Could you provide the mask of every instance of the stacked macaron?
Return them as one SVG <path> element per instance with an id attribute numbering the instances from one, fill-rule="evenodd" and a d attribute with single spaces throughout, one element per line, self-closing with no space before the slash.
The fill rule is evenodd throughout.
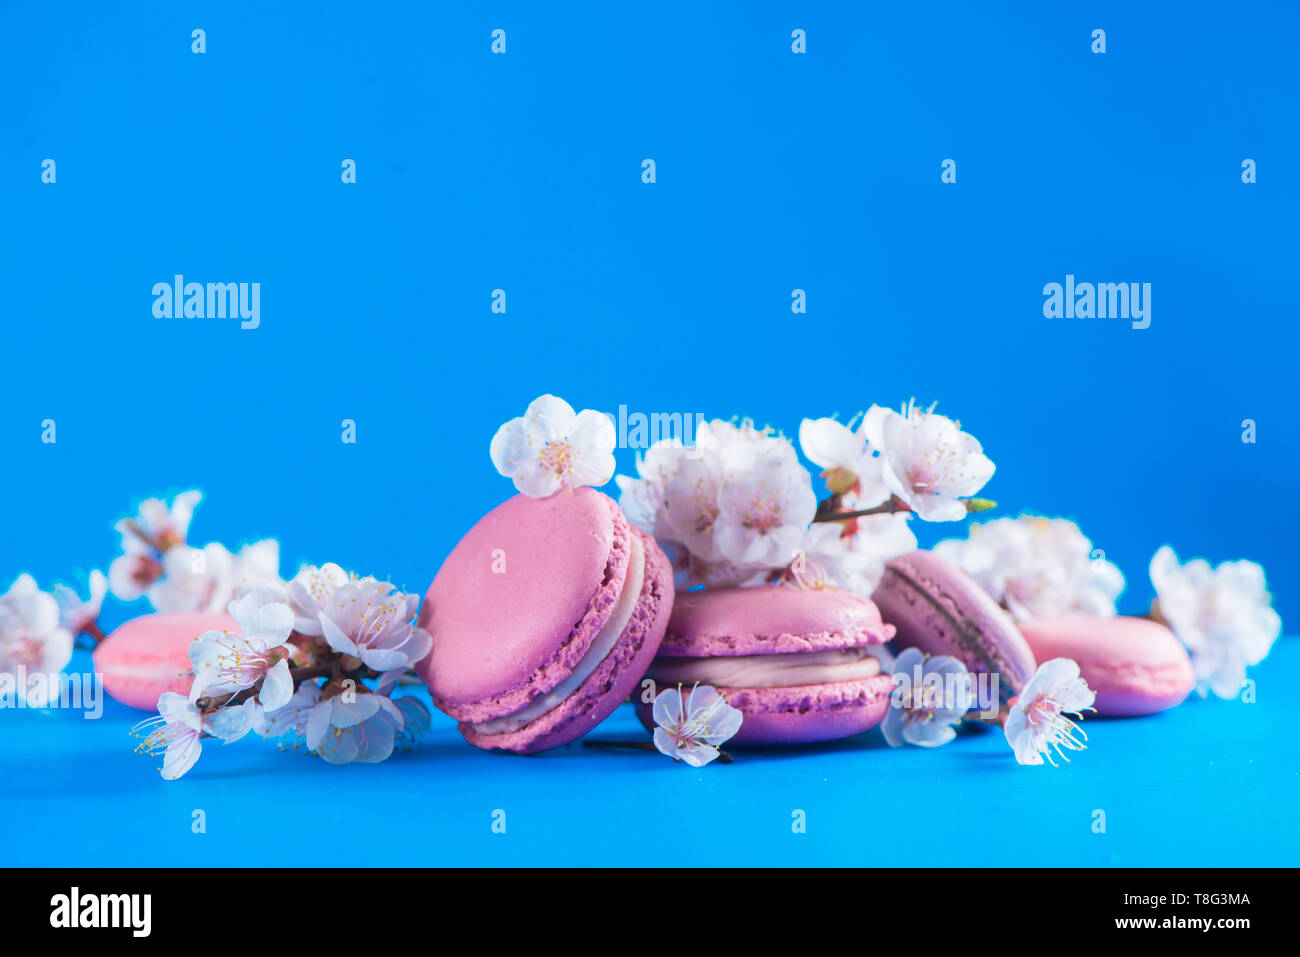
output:
<path id="1" fill-rule="evenodd" d="M 674 601 L 671 565 L 653 538 L 630 524 L 614 500 L 585 486 L 543 498 L 513 497 L 486 515 L 465 536 L 446 559 L 425 596 L 419 622 L 433 637 L 433 651 L 417 666 L 438 708 L 457 719 L 463 736 L 474 746 L 528 754 L 567 743 L 585 734 L 625 700 L 658 650 Z"/>
<path id="2" fill-rule="evenodd" d="M 730 745 L 794 744 L 842 738 L 868 730 L 880 722 L 888 709 L 892 680 L 871 651 L 893 637 L 894 627 L 882 623 L 879 611 L 870 599 L 844 591 L 763 586 L 692 591 L 678 596 L 661 649 L 646 673 L 657 691 L 673 686 L 713 685 L 744 718 Z M 638 714 L 648 729 L 654 729 L 650 705 L 642 698 Z"/>

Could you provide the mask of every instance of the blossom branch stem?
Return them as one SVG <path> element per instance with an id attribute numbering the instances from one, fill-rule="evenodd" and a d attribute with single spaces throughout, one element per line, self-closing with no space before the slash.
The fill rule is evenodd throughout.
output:
<path id="1" fill-rule="evenodd" d="M 817 515 L 813 519 L 814 523 L 823 523 L 835 521 L 848 521 L 857 518 L 880 514 L 888 514 L 912 511 L 911 507 L 897 496 L 892 496 L 887 502 L 868 508 L 845 511 L 839 511 L 840 496 L 832 496 L 819 504 Z M 996 502 L 986 499 L 973 498 L 961 500 L 969 513 L 985 511 L 996 507 Z"/>
<path id="2" fill-rule="evenodd" d="M 165 550 L 162 543 L 144 531 L 134 519 L 129 518 L 124 520 L 124 526 L 141 541 L 146 544 L 156 552 L 160 554 Z"/>
<path id="3" fill-rule="evenodd" d="M 327 676 L 332 680 L 372 678 L 379 676 L 371 668 L 364 667 L 350 671 L 343 671 L 337 662 L 329 665 L 317 665 L 302 667 L 290 667 L 290 673 L 295 691 L 305 681 Z M 265 679 L 263 678 L 253 685 L 233 693 L 216 697 L 202 696 L 194 703 L 200 712 L 205 714 L 227 707 L 240 705 L 259 694 Z"/>

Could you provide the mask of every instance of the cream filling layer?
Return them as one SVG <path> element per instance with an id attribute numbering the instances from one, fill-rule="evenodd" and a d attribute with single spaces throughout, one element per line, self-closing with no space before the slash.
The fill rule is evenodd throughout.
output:
<path id="1" fill-rule="evenodd" d="M 516 731 L 562 704 L 600 665 L 615 647 L 628 625 L 636 608 L 642 588 L 645 570 L 644 550 L 638 537 L 633 533 L 629 538 L 629 560 L 623 588 L 608 619 L 595 638 L 586 653 L 566 678 L 552 690 L 533 699 L 523 708 L 513 713 L 472 726 L 477 733 L 489 735 Z"/>
<path id="2" fill-rule="evenodd" d="M 685 685 L 697 683 L 720 687 L 743 688 L 770 688 L 825 684 L 868 678 L 881 673 L 881 662 L 871 655 L 868 646 L 850 648 L 779 654 L 700 658 L 657 658 L 647 674 L 659 685 Z"/>

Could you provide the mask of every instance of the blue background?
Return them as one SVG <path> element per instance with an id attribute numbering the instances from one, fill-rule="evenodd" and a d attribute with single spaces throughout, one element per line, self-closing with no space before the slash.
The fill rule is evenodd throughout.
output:
<path id="1" fill-rule="evenodd" d="M 1294 387 L 1300 85 L 1291 46 L 1299 20 L 1293 5 L 1041 5 L 694 4 L 371 4 L 331 11 L 304 4 L 8 4 L 0 15 L 0 231 L 7 361 L 0 377 L 1 586 L 26 569 L 44 585 L 108 564 L 118 543 L 110 525 L 144 495 L 203 488 L 191 541 L 281 539 L 285 567 L 330 560 L 422 591 L 460 534 L 511 491 L 486 455 L 492 431 L 546 390 L 584 407 L 749 416 L 795 434 L 800 419 L 916 398 L 962 420 L 999 467 L 985 491 L 1009 515 L 1027 509 L 1072 517 L 1130 580 L 1122 608 L 1146 609 L 1148 558 L 1165 541 L 1182 554 L 1261 561 L 1285 622 L 1297 614 L 1294 479 L 1300 466 Z M 934 753 L 881 751 L 878 737 L 701 772 L 575 748 L 530 762 L 474 753 L 442 722 L 428 745 L 388 767 L 335 769 L 251 742 L 207 757 L 185 782 L 164 788 L 122 737 L 125 708 L 93 724 L 65 714 L 8 714 L 0 745 L 1 856 L 8 862 L 191 862 L 189 808 L 214 812 L 206 849 L 228 863 L 271 855 L 220 843 L 272 810 L 313 815 L 324 783 L 340 822 L 357 806 L 419 809 L 409 844 L 372 850 L 376 860 L 652 860 L 676 833 L 675 853 L 715 860 L 847 860 L 927 801 L 943 814 L 907 824 L 936 861 L 1130 863 L 1296 861 L 1296 828 L 1267 809 L 1298 777 L 1280 700 L 1256 706 L 1198 702 L 1158 719 L 1102 725 L 1101 742 L 1064 774 L 1013 767 L 992 734 Z M 1082 280 L 1152 282 L 1153 324 L 1141 332 L 1120 321 L 1044 319 L 1042 286 L 1069 273 Z M 242 332 L 234 320 L 156 320 L 151 287 L 178 272 L 193 280 L 262 282 L 261 328 Z M 761 838 L 760 820 L 788 835 L 789 807 L 826 808 L 839 830 L 797 845 Z M 1131 824 L 1097 841 L 1087 828 L 1090 809 L 1127 806 Z M 508 839 L 487 843 L 487 814 L 516 800 Z M 94 805 L 120 823 L 108 834 L 65 825 Z M 1258 674 L 1278 674 L 1296 654 L 1288 638 Z M 918 529 L 926 543 L 964 531 L 955 525 Z M 108 626 L 147 609 L 109 603 Z M 508 54 L 491 55 L 489 32 L 507 29 Z M 807 289 L 808 315 L 790 313 L 793 288 Z M 808 54 L 789 52 L 793 28 L 807 30 Z M 492 289 L 507 290 L 508 314 L 490 313 Z M 1243 158 L 1257 160 L 1259 183 L 1241 184 Z M 958 183 L 940 184 L 943 159 L 958 161 Z M 57 420 L 57 445 L 39 442 L 44 418 Z M 191 29 L 206 29 L 207 53 L 191 54 Z M 340 183 L 342 159 L 357 161 L 358 183 Z M 40 182 L 44 158 L 57 160 L 57 184 Z M 339 441 L 344 418 L 357 421 L 357 444 Z M 1244 418 L 1258 421 L 1257 444 L 1240 441 Z M 656 159 L 657 183 L 641 183 L 642 159 Z M 1107 30 L 1107 53 L 1089 52 L 1096 27 Z"/>

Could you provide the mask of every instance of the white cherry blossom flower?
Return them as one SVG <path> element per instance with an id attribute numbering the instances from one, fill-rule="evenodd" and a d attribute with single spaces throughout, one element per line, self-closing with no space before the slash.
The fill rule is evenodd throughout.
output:
<path id="1" fill-rule="evenodd" d="M 233 597 L 246 591 L 261 588 L 282 589 L 285 584 L 279 573 L 280 559 L 280 545 L 277 539 L 264 539 L 243 546 L 234 557 L 233 582 Z"/>
<path id="2" fill-rule="evenodd" d="M 1017 762 L 1024 765 L 1041 765 L 1045 756 L 1053 766 L 1057 766 L 1052 751 L 1068 762 L 1069 758 L 1062 749 L 1078 751 L 1086 749 L 1087 736 L 1071 717 L 1081 720 L 1083 711 L 1092 710 L 1095 694 L 1081 676 L 1078 663 L 1068 658 L 1054 658 L 1041 664 L 1011 707 L 1004 725 L 1004 734 L 1015 755 Z"/>
<path id="3" fill-rule="evenodd" d="M 885 563 L 892 558 L 915 551 L 918 545 L 905 513 L 864 516 L 848 523 L 830 522 L 813 524 L 807 531 L 795 559 L 782 575 L 782 582 L 805 588 L 836 588 L 852 591 L 869 598 L 874 592 L 884 574 Z"/>
<path id="4" fill-rule="evenodd" d="M 279 542 L 273 539 L 266 539 L 242 547 L 238 553 L 233 553 L 221 543 L 213 542 L 201 548 L 183 544 L 172 546 L 162 556 L 161 573 L 148 589 L 147 594 L 155 609 L 161 612 L 215 612 L 223 610 L 231 600 L 246 591 L 258 588 L 284 588 L 279 575 Z"/>
<path id="5" fill-rule="evenodd" d="M 916 648 L 907 648 L 895 659 L 891 673 L 894 680 L 894 690 L 891 696 L 891 706 L 882 723 L 883 735 L 892 748 L 907 744 L 925 747 L 935 747 L 948 743 L 956 736 L 955 726 L 975 703 L 969 671 L 962 662 L 951 656 L 928 656 Z"/>
<path id="6" fill-rule="evenodd" d="M 335 590 L 319 612 L 319 619 L 324 639 L 335 650 L 383 673 L 379 682 L 386 683 L 397 673 L 413 666 L 427 655 L 432 646 L 431 636 L 414 622 L 419 603 L 419 597 L 396 591 L 392 584 L 368 577 L 349 581 Z"/>
<path id="7" fill-rule="evenodd" d="M 163 575 L 163 566 L 156 551 L 138 539 L 124 539 L 125 551 L 110 563 L 108 573 L 110 592 L 121 601 L 133 601 L 143 596 L 151 585 Z"/>
<path id="8" fill-rule="evenodd" d="M 869 597 L 884 574 L 884 558 L 868 549 L 856 547 L 855 536 L 845 536 L 839 523 L 812 524 L 807 530 L 793 560 L 781 575 L 781 583 L 801 588 L 850 590 Z"/>
<path id="9" fill-rule="evenodd" d="M 160 773 L 165 780 L 176 780 L 191 769 L 201 755 L 203 737 L 217 737 L 227 744 L 239 740 L 251 729 L 252 701 L 203 715 L 189 699 L 177 693 L 165 692 L 158 699 L 158 715 L 140 722 L 131 729 L 133 736 L 145 735 L 136 752 L 152 755 L 163 754 L 164 760 Z"/>
<path id="10" fill-rule="evenodd" d="M 683 591 L 698 585 L 708 588 L 729 587 L 739 587 L 762 584 L 770 579 L 774 570 L 759 566 L 737 564 L 726 560 L 708 561 L 699 559 L 668 541 L 663 546 L 673 562 L 675 587 Z"/>
<path id="11" fill-rule="evenodd" d="M 349 576 L 338 564 L 327 563 L 321 566 L 304 565 L 286 587 L 287 601 L 295 616 L 294 630 L 303 635 L 319 637 L 323 634 L 319 617 L 321 611 L 331 600 L 336 590 L 349 582 Z"/>
<path id="12" fill-rule="evenodd" d="M 720 510 L 719 497 L 724 476 L 720 457 L 712 450 L 694 459 L 682 455 L 675 470 L 664 478 L 662 489 L 662 505 L 657 526 L 673 540 L 679 542 L 693 556 L 704 561 L 717 561 L 724 558 L 714 538 Z"/>
<path id="13" fill-rule="evenodd" d="M 390 700 L 402 714 L 403 721 L 398 738 L 409 743 L 413 742 L 430 729 L 431 725 L 431 715 L 427 706 L 419 699 L 410 695 Z"/>
<path id="14" fill-rule="evenodd" d="M 201 549 L 186 545 L 177 545 L 167 549 L 162 558 L 163 575 L 146 591 L 151 603 L 158 612 L 218 612 L 225 609 L 235 591 L 236 573 L 236 557 L 222 544 L 213 542 Z"/>
<path id="15" fill-rule="evenodd" d="M 52 678 L 65 668 L 72 656 L 74 635 L 60 624 L 58 604 L 54 596 L 40 590 L 31 575 L 21 574 L 0 598 L 0 673 L 17 676 L 24 672 L 29 678 L 39 674 Z M 17 681 L 13 682 L 17 693 L 31 707 L 44 707 L 51 704 L 51 691 L 58 688 L 58 681 Z"/>
<path id="16" fill-rule="evenodd" d="M 881 504 L 889 498 L 890 492 L 884 481 L 881 462 L 860 424 L 856 429 L 832 418 L 803 419 L 799 432 L 800 445 L 805 456 L 823 469 L 822 475 L 832 493 L 846 496 L 846 507 L 850 509 L 868 508 Z"/>
<path id="17" fill-rule="evenodd" d="M 1157 594 L 1155 609 L 1188 649 L 1202 697 L 1210 691 L 1222 698 L 1233 699 L 1242 691 L 1247 667 L 1261 663 L 1281 633 L 1282 621 L 1272 606 L 1262 566 L 1250 561 L 1228 561 L 1213 567 L 1204 559 L 1194 559 L 1182 565 L 1173 549 L 1166 545 L 1157 550 L 1150 564 L 1150 577 Z"/>
<path id="18" fill-rule="evenodd" d="M 83 600 L 73 588 L 62 584 L 56 584 L 53 588 L 53 595 L 58 605 L 60 622 L 74 637 L 91 628 L 96 628 L 103 601 L 108 591 L 108 579 L 102 571 L 95 569 L 90 572 L 88 598 Z"/>
<path id="19" fill-rule="evenodd" d="M 120 535 L 123 553 L 110 563 L 108 575 L 112 595 L 123 601 L 133 601 L 144 595 L 164 573 L 163 557 L 170 549 L 185 545 L 194 510 L 203 496 L 198 490 L 190 490 L 177 495 L 170 507 L 162 499 L 149 498 L 141 502 L 136 515 L 119 521 L 115 526 Z"/>
<path id="20" fill-rule="evenodd" d="M 976 495 L 994 473 L 994 463 L 983 454 L 980 444 L 973 436 L 961 431 L 959 424 L 945 416 L 922 410 L 909 401 L 901 413 L 875 405 L 865 415 L 861 429 L 863 436 L 880 454 L 883 481 L 887 488 L 926 521 L 957 521 L 968 513 L 960 498 Z"/>
<path id="21" fill-rule="evenodd" d="M 294 691 L 289 658 L 293 649 L 288 640 L 293 627 L 294 614 L 283 601 L 281 593 L 270 589 L 255 589 L 230 602 L 228 610 L 239 626 L 239 633 L 216 630 L 205 631 L 190 645 L 189 654 L 195 677 L 190 693 L 190 700 L 196 702 L 201 698 L 232 694 L 261 683 L 256 699 L 263 710 L 274 711 L 288 702 Z"/>
<path id="22" fill-rule="evenodd" d="M 169 548 L 186 543 L 189 528 L 195 508 L 203 498 L 199 490 L 190 490 L 177 495 L 170 506 L 159 498 L 149 498 L 140 503 L 136 517 L 120 520 L 115 527 L 122 536 L 123 550 L 128 552 L 143 545 L 159 553 L 166 552 Z"/>
<path id="23" fill-rule="evenodd" d="M 653 736 L 655 745 L 661 753 L 694 767 L 701 767 L 719 756 L 718 746 L 732 737 L 740 728 L 743 716 L 739 710 L 728 704 L 724 696 L 711 686 L 696 684 L 684 701 L 680 687 L 664 689 L 654 700 L 652 714 L 657 727 Z"/>
<path id="24" fill-rule="evenodd" d="M 714 526 L 714 542 L 724 558 L 736 563 L 780 568 L 789 561 L 815 515 L 817 504 L 808 473 L 792 457 L 760 451 L 739 464 L 733 461 L 728 463 L 730 473 L 722 483 L 717 495 L 718 513 Z"/>
<path id="25" fill-rule="evenodd" d="M 968 538 L 938 542 L 933 551 L 964 570 L 1019 621 L 1044 620 L 1078 614 L 1099 617 L 1115 616 L 1115 601 L 1124 588 L 1124 579 L 1118 568 L 1103 557 L 1073 521 L 1026 515 L 1015 518 L 1003 518 L 971 525 Z"/>
<path id="26" fill-rule="evenodd" d="M 316 682 L 304 681 L 283 706 L 272 712 L 260 710 L 255 715 L 253 723 L 254 730 L 264 738 L 271 739 L 289 736 L 296 740 L 305 738 L 309 717 L 321 699 L 321 687 Z"/>
<path id="27" fill-rule="evenodd" d="M 566 401 L 552 395 L 542 395 L 530 404 L 524 415 L 503 424 L 492 440 L 490 452 L 493 463 L 501 474 L 514 480 L 517 490 L 530 497 L 544 498 L 562 489 L 605 485 L 613 475 L 615 466 L 613 453 L 617 440 L 616 428 L 605 414 L 589 409 L 577 414 Z"/>
<path id="28" fill-rule="evenodd" d="M 397 733 L 403 729 L 405 721 L 404 713 L 386 696 L 367 692 L 361 687 L 351 694 L 332 686 L 323 692 L 308 716 L 305 729 L 307 747 L 330 763 L 341 764 L 354 762 L 377 763 L 387 759 L 393 751 Z"/>

